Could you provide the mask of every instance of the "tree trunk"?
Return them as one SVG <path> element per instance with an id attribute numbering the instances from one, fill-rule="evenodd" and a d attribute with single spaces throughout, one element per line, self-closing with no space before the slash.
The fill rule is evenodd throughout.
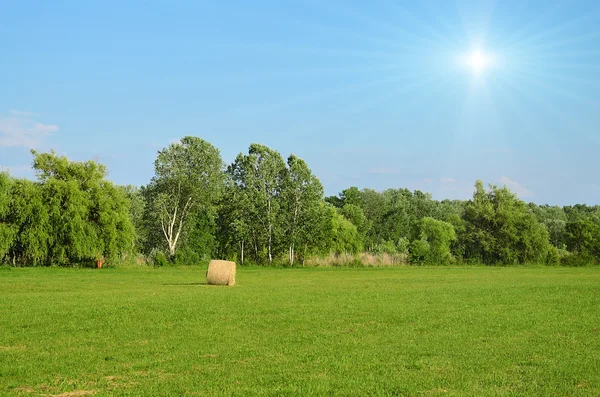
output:
<path id="1" fill-rule="evenodd" d="M 271 266 L 272 262 L 272 258 L 271 247 L 272 242 L 271 231 L 271 227 L 269 227 L 269 234 L 268 251 L 268 255 L 269 263 Z"/>
<path id="2" fill-rule="evenodd" d="M 273 264 L 272 263 L 272 255 L 271 251 L 272 239 L 272 231 L 271 210 L 271 201 L 269 198 L 268 203 L 267 217 L 268 221 L 268 253 L 269 265 Z"/>
<path id="3" fill-rule="evenodd" d="M 241 244 L 241 263 L 243 266 L 244 262 L 244 242 L 242 239 Z"/>

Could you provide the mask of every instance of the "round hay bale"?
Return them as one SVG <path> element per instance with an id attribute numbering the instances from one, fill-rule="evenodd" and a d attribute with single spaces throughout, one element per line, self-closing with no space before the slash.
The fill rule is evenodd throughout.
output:
<path id="1" fill-rule="evenodd" d="M 208 267 L 207 276 L 207 283 L 211 285 L 223 285 L 234 286 L 235 284 L 236 266 L 235 262 L 220 260 L 211 260 Z"/>

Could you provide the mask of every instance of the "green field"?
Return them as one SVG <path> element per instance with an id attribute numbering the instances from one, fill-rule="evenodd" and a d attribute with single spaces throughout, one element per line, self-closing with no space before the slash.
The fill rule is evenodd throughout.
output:
<path id="1" fill-rule="evenodd" d="M 52 268 L 0 269 L 0 395 L 9 395 L 353 395 L 600 395 L 600 268 L 462 268 L 297 269 L 239 268 L 237 288 L 204 286 L 205 268 L 189 268 L 85 270 Z"/>

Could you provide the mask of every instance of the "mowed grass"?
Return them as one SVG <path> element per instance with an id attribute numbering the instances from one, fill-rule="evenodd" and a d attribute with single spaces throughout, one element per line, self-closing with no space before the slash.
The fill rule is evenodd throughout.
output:
<path id="1" fill-rule="evenodd" d="M 500 395 L 600 395 L 600 268 L 426 268 L 406 267 L 369 269 L 238 269 L 236 288 L 205 286 L 205 269 L 191 268 L 78 270 L 37 268 L 0 270 L 0 395 L 276 395 Z"/>

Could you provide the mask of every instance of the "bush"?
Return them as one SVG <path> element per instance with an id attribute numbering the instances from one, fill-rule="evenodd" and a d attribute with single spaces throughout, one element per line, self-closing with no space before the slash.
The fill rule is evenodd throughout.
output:
<path id="1" fill-rule="evenodd" d="M 404 237 L 403 237 L 398 240 L 396 247 L 397 253 L 406 255 L 407 253 L 408 255 L 410 243 L 408 239 Z"/>
<path id="2" fill-rule="evenodd" d="M 420 239 L 419 240 L 415 240 L 410 244 L 409 255 L 409 262 L 413 264 L 421 265 L 425 264 L 429 255 L 430 250 L 430 246 L 428 242 L 424 240 Z"/>
<path id="3" fill-rule="evenodd" d="M 561 260 L 562 256 L 560 250 L 556 247 L 552 245 L 550 245 L 546 258 L 546 265 L 553 266 L 557 266 L 561 264 Z"/>
<path id="4" fill-rule="evenodd" d="M 397 248 L 393 241 L 384 241 L 384 242 L 374 245 L 371 251 L 374 254 L 380 255 L 382 254 L 386 254 L 393 255 L 397 253 Z"/>
<path id="5" fill-rule="evenodd" d="M 567 253 L 567 255 L 563 256 L 561 260 L 561 264 L 565 266 L 574 267 L 581 267 L 591 265 L 597 263 L 594 257 L 587 253 Z"/>
<path id="6" fill-rule="evenodd" d="M 152 250 L 148 256 L 148 261 L 152 266 L 159 267 L 167 266 L 171 263 L 170 262 L 166 255 L 161 250 L 154 248 L 156 249 L 152 249 Z"/>
<path id="7" fill-rule="evenodd" d="M 181 265 L 196 265 L 200 263 L 203 258 L 195 251 L 187 246 L 184 246 L 177 250 L 174 257 L 174 263 Z"/>

